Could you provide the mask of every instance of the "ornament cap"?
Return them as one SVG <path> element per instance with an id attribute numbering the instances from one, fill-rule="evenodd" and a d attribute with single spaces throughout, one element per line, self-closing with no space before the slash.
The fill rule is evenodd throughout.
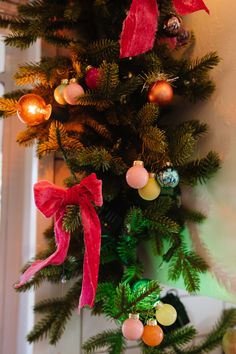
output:
<path id="1" fill-rule="evenodd" d="M 71 78 L 69 82 L 70 84 L 73 83 L 77 83 L 77 79 L 75 78 Z"/>
<path id="2" fill-rule="evenodd" d="M 173 166 L 171 162 L 169 161 L 166 162 L 166 167 L 170 167 Z"/>
<path id="3" fill-rule="evenodd" d="M 144 166 L 144 162 L 140 160 L 137 160 L 133 162 L 133 166 Z"/>
<path id="4" fill-rule="evenodd" d="M 93 68 L 93 66 L 92 65 L 88 65 L 85 69 L 86 72 Z"/>
<path id="5" fill-rule="evenodd" d="M 62 79 L 61 82 L 61 84 L 68 84 L 69 82 L 69 80 L 67 79 Z"/>
<path id="6" fill-rule="evenodd" d="M 150 326 L 156 326 L 157 325 L 157 321 L 153 319 L 151 319 L 147 321 L 147 325 Z"/>
<path id="7" fill-rule="evenodd" d="M 163 304 L 160 300 L 155 306 L 155 307 L 157 310 L 163 307 L 164 306 L 164 302 Z"/>
<path id="8" fill-rule="evenodd" d="M 154 173 L 149 173 L 149 178 L 155 178 L 156 176 L 156 174 Z"/>
<path id="9" fill-rule="evenodd" d="M 129 314 L 129 318 L 137 320 L 139 320 L 139 314 L 135 314 L 131 313 Z"/>

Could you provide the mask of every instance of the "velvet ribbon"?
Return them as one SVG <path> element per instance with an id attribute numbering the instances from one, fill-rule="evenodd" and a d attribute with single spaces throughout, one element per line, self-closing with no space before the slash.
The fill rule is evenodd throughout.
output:
<path id="1" fill-rule="evenodd" d="M 123 23 L 123 26 L 120 41 L 120 58 L 130 57 L 138 55 L 152 49 L 155 40 L 155 36 L 158 26 L 158 19 L 159 13 L 157 0 L 132 0 L 131 6 L 127 16 Z M 181 15 L 186 15 L 200 10 L 204 10 L 208 13 L 210 12 L 202 0 L 173 0 L 173 5 L 177 13 Z"/>
<path id="2" fill-rule="evenodd" d="M 70 239 L 70 233 L 63 229 L 63 219 L 66 205 L 79 205 L 84 234 L 85 251 L 84 254 L 83 275 L 82 288 L 79 303 L 79 309 L 86 305 L 93 306 L 95 298 L 98 279 L 98 275 L 100 259 L 101 233 L 101 228 L 100 221 L 93 205 L 102 206 L 103 201 L 102 196 L 102 181 L 97 179 L 96 175 L 93 173 L 81 181 L 81 183 L 65 190 L 47 181 L 40 181 L 34 185 L 34 195 L 37 208 L 48 218 L 54 216 L 54 230 L 57 248 L 56 251 L 45 260 L 36 260 L 22 275 L 19 283 L 15 285 L 16 288 L 20 287 L 29 280 L 40 270 L 49 265 L 58 265 L 64 262 L 67 255 Z"/>

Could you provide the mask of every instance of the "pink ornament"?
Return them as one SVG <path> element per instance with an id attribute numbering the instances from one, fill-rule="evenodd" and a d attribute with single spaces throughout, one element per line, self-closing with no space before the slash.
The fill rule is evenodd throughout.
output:
<path id="1" fill-rule="evenodd" d="M 122 327 L 122 333 L 125 338 L 129 340 L 138 340 L 142 337 L 143 333 L 144 327 L 142 323 L 139 319 L 139 315 L 137 314 L 129 314 L 129 318 L 124 321 Z"/>
<path id="2" fill-rule="evenodd" d="M 135 189 L 139 189 L 144 187 L 148 182 L 149 178 L 149 175 L 147 171 L 144 167 L 144 166 L 143 162 L 138 160 L 139 161 L 134 161 L 133 166 L 134 167 L 129 168 L 129 169 L 126 174 L 126 180 L 129 186 Z"/>
<path id="3" fill-rule="evenodd" d="M 77 98 L 84 95 L 84 91 L 83 87 L 76 82 L 76 79 L 72 78 L 74 79 L 71 79 L 69 85 L 68 85 L 65 87 L 63 92 L 65 101 L 69 104 L 72 105 L 77 105 Z"/>
<path id="4" fill-rule="evenodd" d="M 101 77 L 101 71 L 100 69 L 89 66 L 86 70 L 87 70 L 86 73 L 85 78 L 85 82 L 88 88 L 92 90 L 97 88 L 99 84 L 99 81 Z"/>

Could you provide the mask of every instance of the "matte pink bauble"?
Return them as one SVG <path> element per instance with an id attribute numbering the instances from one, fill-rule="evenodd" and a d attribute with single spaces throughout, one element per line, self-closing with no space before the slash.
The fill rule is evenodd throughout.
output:
<path id="1" fill-rule="evenodd" d="M 142 323 L 139 319 L 139 315 L 137 314 L 129 314 L 129 318 L 124 321 L 122 327 L 122 333 L 125 338 L 129 340 L 138 340 L 142 337 L 143 333 L 144 327 Z"/>
<path id="2" fill-rule="evenodd" d="M 83 87 L 76 82 L 76 79 L 71 79 L 69 85 L 68 85 L 65 87 L 63 92 L 65 101 L 69 104 L 72 105 L 77 105 L 77 98 L 84 95 L 84 91 Z"/>
<path id="3" fill-rule="evenodd" d="M 144 165 L 142 161 L 134 161 L 133 166 L 130 168 L 129 169 L 126 174 L 126 180 L 129 186 L 135 189 L 143 188 L 148 182 L 149 178 L 149 175 L 147 171 L 144 167 Z"/>
<path id="4" fill-rule="evenodd" d="M 97 88 L 99 83 L 99 81 L 101 77 L 101 70 L 97 68 L 92 67 L 88 67 L 86 73 L 85 78 L 85 82 L 88 88 L 92 90 Z"/>

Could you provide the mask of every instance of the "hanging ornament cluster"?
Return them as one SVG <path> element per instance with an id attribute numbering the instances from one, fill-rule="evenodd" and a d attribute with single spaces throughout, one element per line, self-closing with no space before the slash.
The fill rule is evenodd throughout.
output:
<path id="1" fill-rule="evenodd" d="M 19 100 L 17 104 L 17 115 L 20 120 L 24 123 L 29 126 L 33 126 L 38 125 L 44 122 L 49 119 L 50 116 L 52 111 L 52 108 L 50 104 L 47 105 L 42 97 L 38 95 L 31 93 L 32 94 L 27 94 L 22 96 Z"/>
<path id="2" fill-rule="evenodd" d="M 159 184 L 160 182 L 161 187 L 171 188 L 175 188 L 179 183 L 179 176 L 178 171 L 172 168 L 170 163 L 167 163 L 165 168 L 158 173 L 157 177 Z"/>
<path id="3" fill-rule="evenodd" d="M 167 163 L 165 168 L 158 173 L 157 178 L 155 173 L 150 173 L 145 169 L 143 161 L 139 160 L 133 161 L 133 167 L 129 168 L 126 174 L 126 179 L 127 183 L 130 187 L 138 190 L 138 193 L 141 198 L 147 201 L 151 201 L 156 199 L 160 195 L 161 187 L 170 188 L 174 188 L 178 185 L 179 181 L 179 176 L 177 170 L 173 169 L 170 163 Z"/>
<path id="4" fill-rule="evenodd" d="M 164 34 L 168 37 L 175 37 L 176 44 L 174 45 L 178 47 L 183 46 L 187 44 L 190 38 L 190 33 L 182 24 L 182 20 L 178 16 L 171 14 L 164 21 L 163 26 L 163 30 Z"/>
<path id="5" fill-rule="evenodd" d="M 171 102 L 173 98 L 173 89 L 171 85 L 168 81 L 163 80 L 159 80 L 151 85 L 148 91 L 148 100 L 150 103 L 154 103 L 159 105 L 160 106 L 165 106 L 171 103 Z"/>
<path id="6" fill-rule="evenodd" d="M 144 164 L 143 161 L 138 160 L 133 162 L 133 167 L 129 168 L 126 174 L 126 180 L 128 184 L 131 188 L 138 189 L 138 192 L 141 198 L 145 199 L 143 200 L 151 201 L 155 199 L 159 196 L 160 192 L 160 186 L 157 182 L 155 178 L 155 174 L 151 173 L 147 173 L 149 172 L 144 168 Z"/>
<path id="7" fill-rule="evenodd" d="M 63 79 L 60 85 L 55 88 L 54 93 L 54 97 L 56 101 L 57 102 L 62 105 L 66 105 L 67 104 L 72 105 L 76 105 L 78 104 L 77 99 L 82 96 L 84 95 L 84 91 L 83 87 L 79 84 L 77 82 L 76 78 L 72 78 L 71 80 L 70 78 L 69 84 L 67 79 Z"/>

